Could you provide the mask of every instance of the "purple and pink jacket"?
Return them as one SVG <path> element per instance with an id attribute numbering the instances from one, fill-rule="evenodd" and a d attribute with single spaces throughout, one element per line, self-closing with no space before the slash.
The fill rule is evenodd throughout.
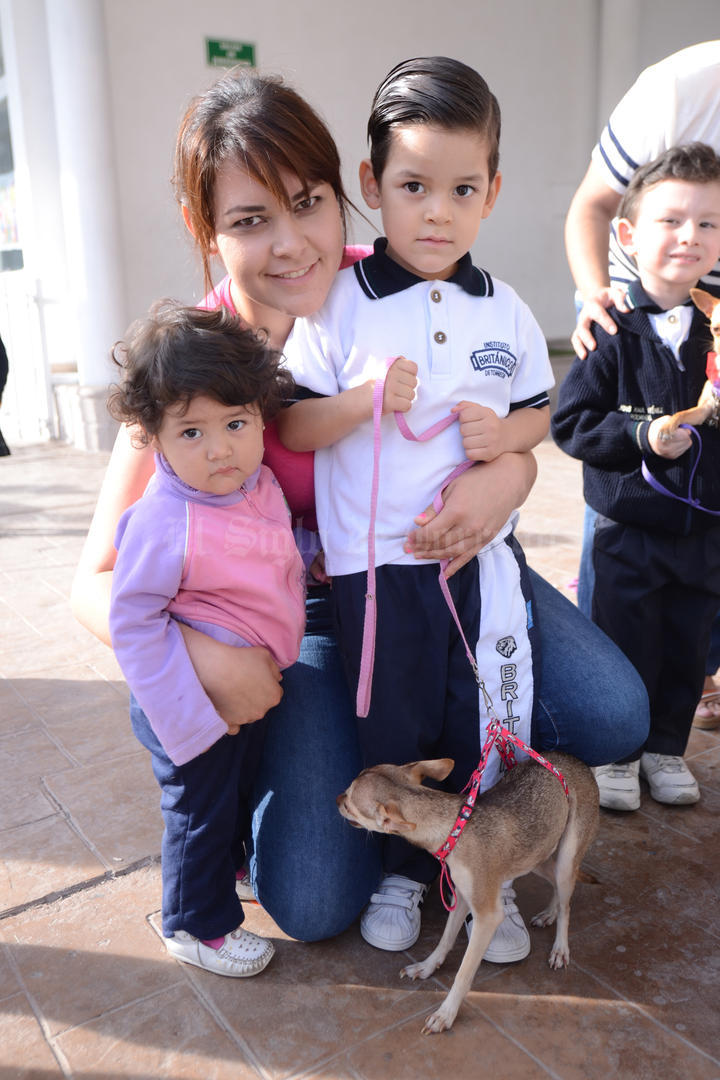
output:
<path id="1" fill-rule="evenodd" d="M 182 482 L 161 455 L 156 455 L 156 470 L 143 497 L 122 515 L 114 541 L 118 554 L 113 574 L 110 628 L 114 651 L 130 688 L 171 760 L 179 766 L 195 758 L 228 731 L 201 685 L 190 662 L 177 621 L 185 622 L 224 642 L 237 645 L 259 645 L 268 648 L 281 669 L 296 661 L 304 629 L 304 566 L 291 533 L 289 511 L 277 480 L 264 465 L 235 492 L 221 496 L 197 491 Z"/>

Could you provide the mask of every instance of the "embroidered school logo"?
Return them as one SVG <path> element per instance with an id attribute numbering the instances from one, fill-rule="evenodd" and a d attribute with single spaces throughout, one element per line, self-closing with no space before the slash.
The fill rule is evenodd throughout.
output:
<path id="1" fill-rule="evenodd" d="M 517 645 L 513 636 L 507 636 L 498 640 L 496 644 L 496 651 L 508 660 L 517 649 Z"/>
<path id="2" fill-rule="evenodd" d="M 517 365 L 517 359 L 511 351 L 508 343 L 499 341 L 486 341 L 482 348 L 472 352 L 470 358 L 473 370 L 479 373 L 507 378 L 512 376 Z"/>

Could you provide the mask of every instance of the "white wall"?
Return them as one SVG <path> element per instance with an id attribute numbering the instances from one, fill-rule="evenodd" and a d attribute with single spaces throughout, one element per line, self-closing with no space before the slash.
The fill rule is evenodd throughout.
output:
<path id="1" fill-rule="evenodd" d="M 340 145 L 348 188 L 357 203 L 356 169 L 365 151 L 365 125 L 373 91 L 391 66 L 407 56 L 440 53 L 457 56 L 481 71 L 500 100 L 504 126 L 500 155 L 505 184 L 495 212 L 483 227 L 475 256 L 494 273 L 510 281 L 533 306 L 548 336 L 568 335 L 571 315 L 570 286 L 562 245 L 562 219 L 595 135 L 588 118 L 594 107 L 594 81 L 584 77 L 595 51 L 595 3 L 549 0 L 539 6 L 526 0 L 506 0 L 505 4 L 476 0 L 439 11 L 437 0 L 416 0 L 411 4 L 372 0 L 365 3 L 269 0 L 262 4 L 222 0 L 201 4 L 193 0 L 106 0 L 106 9 L 127 290 L 132 314 L 143 310 L 158 291 L 191 299 L 202 287 L 190 246 L 185 240 L 169 186 L 174 133 L 186 101 L 214 78 L 204 61 L 204 36 L 227 37 L 255 42 L 260 69 L 284 74 L 324 114 Z M 360 222 L 355 238 L 370 239 L 371 231 Z"/>

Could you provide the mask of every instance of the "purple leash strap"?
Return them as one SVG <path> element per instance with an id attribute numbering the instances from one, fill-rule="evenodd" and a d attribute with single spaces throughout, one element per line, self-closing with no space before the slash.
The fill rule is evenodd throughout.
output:
<path id="1" fill-rule="evenodd" d="M 652 474 L 644 458 L 641 464 L 641 472 L 643 477 L 655 491 L 666 496 L 682 502 L 697 510 L 716 516 L 720 516 L 720 511 L 709 509 L 701 505 L 700 501 L 692 495 L 693 483 L 702 453 L 702 448 L 700 436 L 694 426 L 687 424 L 681 424 L 680 426 L 690 431 L 692 438 L 697 441 L 697 453 L 692 463 L 688 487 L 688 493 L 687 497 L 675 494 L 661 484 Z"/>

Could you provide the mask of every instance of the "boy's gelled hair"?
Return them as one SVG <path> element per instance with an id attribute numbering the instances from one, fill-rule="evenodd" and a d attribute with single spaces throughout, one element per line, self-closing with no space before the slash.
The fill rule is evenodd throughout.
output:
<path id="1" fill-rule="evenodd" d="M 618 217 L 626 219 L 635 224 L 641 201 L 648 190 L 665 181 L 676 180 L 702 184 L 716 182 L 720 182 L 720 158 L 710 146 L 701 142 L 694 142 L 684 145 L 670 148 L 653 161 L 637 169 L 630 180 L 618 211 Z"/>
<path id="2" fill-rule="evenodd" d="M 266 76 L 240 68 L 229 72 L 191 102 L 180 125 L 176 144 L 173 180 L 178 200 L 187 208 L 195 238 L 201 254 L 207 291 L 212 287 L 210 264 L 216 232 L 214 205 L 214 189 L 219 169 L 228 162 L 240 164 L 283 205 L 290 206 L 281 178 L 282 171 L 294 174 L 307 189 L 318 182 L 327 182 L 337 197 L 344 230 L 346 226 L 346 209 L 350 204 L 342 184 L 339 154 L 334 140 L 325 123 L 308 103 L 278 77 Z"/>
<path id="3" fill-rule="evenodd" d="M 237 317 L 224 307 L 209 310 L 187 307 L 168 299 L 155 302 L 146 318 L 133 322 L 124 340 L 113 346 L 112 358 L 124 373 L 123 384 L 112 389 L 107 405 L 111 415 L 120 422 L 140 425 L 139 443 L 146 444 L 159 431 L 167 408 L 178 404 L 187 408 L 194 397 L 202 395 L 229 406 L 255 406 L 267 421 L 272 418 L 292 392 L 293 382 L 289 372 L 281 366 L 282 354 L 267 345 L 263 336 L 245 327 Z"/>
<path id="4" fill-rule="evenodd" d="M 374 97 L 367 129 L 372 169 L 376 180 L 380 182 L 388 157 L 393 131 L 396 127 L 414 124 L 428 124 L 449 130 L 466 130 L 475 132 L 487 139 L 489 150 L 488 160 L 489 180 L 493 180 L 498 170 L 501 121 L 499 105 L 484 79 L 472 68 L 457 60 L 441 56 L 405 60 L 392 69 L 380 85 Z"/>

